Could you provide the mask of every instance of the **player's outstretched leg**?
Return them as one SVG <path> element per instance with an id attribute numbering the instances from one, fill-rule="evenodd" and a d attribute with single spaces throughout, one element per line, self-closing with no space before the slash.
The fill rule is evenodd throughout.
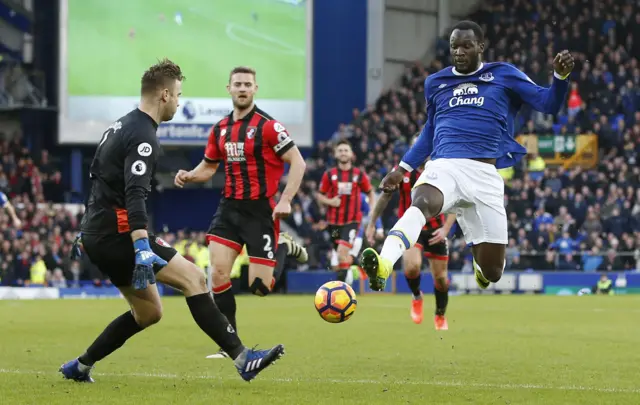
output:
<path id="1" fill-rule="evenodd" d="M 284 346 L 277 345 L 268 350 L 257 350 L 244 347 L 234 328 L 216 305 L 211 294 L 207 289 L 203 271 L 177 253 L 170 261 L 168 265 L 157 274 L 158 281 L 181 290 L 186 298 L 187 303 L 195 321 L 202 330 L 233 360 L 239 374 L 244 380 L 249 381 L 256 377 L 259 373 L 278 359 L 284 354 Z"/>
<path id="2" fill-rule="evenodd" d="M 69 379 L 80 382 L 95 382 L 89 374 L 95 363 L 105 358 L 119 348 L 130 338 L 145 328 L 158 322 L 162 316 L 162 306 L 156 285 L 151 285 L 146 289 L 141 291 L 135 290 L 131 287 L 118 287 L 121 292 L 130 305 L 131 309 L 112 321 L 98 337 L 80 357 L 62 365 L 59 370 L 65 379 Z"/>
<path id="3" fill-rule="evenodd" d="M 506 264 L 506 259 L 505 254 L 507 245 L 491 243 L 481 243 L 472 247 L 473 259 L 473 264 L 476 281 L 480 288 L 484 289 L 488 288 L 489 284 L 499 281 L 504 271 Z"/>
<path id="4" fill-rule="evenodd" d="M 427 219 L 439 214 L 443 205 L 443 195 L 439 188 L 424 183 L 417 186 L 413 192 L 412 205 L 392 228 L 384 242 L 380 255 L 372 248 L 365 249 L 361 256 L 361 266 L 368 276 L 371 289 L 379 291 L 384 289 L 387 279 L 393 270 L 393 266 L 406 250 L 412 247 L 416 242 Z"/>
<path id="5" fill-rule="evenodd" d="M 448 297 L 449 283 L 447 270 L 448 258 L 444 256 L 441 258 L 431 257 L 429 261 L 434 283 L 435 309 L 434 325 L 436 330 L 448 330 L 448 323 L 445 315 L 448 303 Z"/>
<path id="6" fill-rule="evenodd" d="M 419 324 L 423 321 L 423 294 L 420 289 L 422 260 L 422 250 L 419 246 L 415 246 L 404 252 L 403 257 L 404 274 L 408 285 L 412 293 L 412 301 L 410 315 L 414 323 Z"/>

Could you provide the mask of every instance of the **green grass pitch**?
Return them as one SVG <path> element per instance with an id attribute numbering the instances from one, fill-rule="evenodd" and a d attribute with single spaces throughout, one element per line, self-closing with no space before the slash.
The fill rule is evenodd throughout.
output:
<path id="1" fill-rule="evenodd" d="M 97 365 L 94 375 L 97 383 L 89 385 L 64 381 L 56 372 L 61 363 L 78 355 L 113 318 L 128 309 L 122 300 L 0 301 L 0 403 L 7 404 L 216 404 L 585 404 L 640 404 L 640 354 L 638 348 L 640 300 L 638 296 L 597 297 L 515 296 L 452 296 L 449 308 L 449 331 L 434 332 L 430 315 L 421 326 L 409 321 L 409 296 L 364 296 L 359 297 L 359 306 L 352 319 L 342 324 L 325 324 L 315 312 L 312 296 L 238 297 L 239 332 L 247 345 L 285 343 L 288 354 L 249 385 L 238 377 L 230 361 L 204 359 L 217 348 L 196 327 L 182 298 L 164 298 L 165 315 L 161 323 L 132 338 L 123 348 Z M 432 298 L 426 301 L 427 312 L 432 311 Z"/>
<path id="2" fill-rule="evenodd" d="M 137 96 L 141 76 L 145 69 L 162 57 L 168 57 L 180 65 L 187 79 L 183 86 L 184 97 L 222 98 L 228 96 L 225 87 L 228 82 L 228 73 L 235 65 L 248 65 L 258 70 L 259 98 L 301 100 L 305 98 L 306 75 L 306 10 L 304 6 L 294 6 L 275 0 L 108 0 L 68 0 L 69 19 L 68 34 L 68 95 L 73 96 Z M 182 13 L 182 25 L 178 25 L 174 18 L 176 12 Z M 136 30 L 133 39 L 129 34 L 131 29 Z"/>

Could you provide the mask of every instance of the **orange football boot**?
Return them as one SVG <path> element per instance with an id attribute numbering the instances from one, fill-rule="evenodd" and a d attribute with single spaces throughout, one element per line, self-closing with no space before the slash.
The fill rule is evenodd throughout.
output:
<path id="1" fill-rule="evenodd" d="M 422 322 L 423 318 L 423 301 L 422 292 L 420 296 L 417 300 L 415 297 L 412 301 L 411 312 L 411 317 L 414 323 L 419 324 Z"/>
<path id="2" fill-rule="evenodd" d="M 448 323 L 446 317 L 443 315 L 436 315 L 434 319 L 434 323 L 436 331 L 437 330 L 448 330 Z"/>

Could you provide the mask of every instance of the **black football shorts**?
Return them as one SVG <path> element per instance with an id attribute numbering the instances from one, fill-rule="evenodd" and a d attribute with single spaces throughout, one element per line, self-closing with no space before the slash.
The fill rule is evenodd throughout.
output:
<path id="1" fill-rule="evenodd" d="M 129 233 L 124 234 L 96 235 L 83 234 L 82 239 L 83 249 L 93 264 L 97 266 L 99 270 L 111 280 L 112 284 L 118 287 L 131 285 L 133 272 L 135 265 L 135 253 L 132 240 Z M 149 244 L 154 253 L 168 262 L 177 254 L 177 251 L 166 242 L 153 234 L 149 234 Z"/>
<path id="2" fill-rule="evenodd" d="M 258 264 L 275 267 L 279 232 L 279 221 L 272 218 L 274 205 L 273 201 L 267 199 L 251 200 L 236 200 L 223 198 L 215 214 L 207 233 L 207 243 L 215 242 L 231 248 L 240 253 L 245 244 L 250 263 Z"/>
<path id="3" fill-rule="evenodd" d="M 353 248 L 353 245 L 358 233 L 359 225 L 358 223 L 349 223 L 342 225 L 329 225 L 329 232 L 335 249 L 337 249 L 338 245 L 343 245 L 350 249 Z"/>
<path id="4" fill-rule="evenodd" d="M 446 239 L 434 245 L 429 245 L 429 241 L 433 236 L 433 232 L 436 230 L 424 230 L 424 228 L 421 232 L 415 247 L 417 247 L 424 251 L 424 256 L 430 259 L 441 260 L 448 260 L 449 252 L 448 244 L 448 240 Z"/>

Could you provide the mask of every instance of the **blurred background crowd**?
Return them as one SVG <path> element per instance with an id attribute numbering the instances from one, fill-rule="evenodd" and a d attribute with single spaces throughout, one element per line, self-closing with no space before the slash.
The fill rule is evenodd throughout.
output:
<path id="1" fill-rule="evenodd" d="M 569 134 L 594 134 L 597 138 L 596 165 L 549 164 L 536 153 L 532 153 L 516 167 L 502 171 L 506 189 L 505 203 L 509 218 L 508 269 L 604 271 L 638 270 L 640 266 L 640 93 L 640 8 L 637 2 L 619 0 L 549 1 L 501 0 L 485 2 L 467 18 L 479 22 L 486 32 L 486 60 L 511 62 L 525 72 L 539 85 L 548 86 L 553 74 L 550 62 L 558 51 L 569 48 L 576 60 L 569 97 L 558 116 L 543 115 L 524 107 L 518 118 L 518 135 L 563 137 Z M 68 203 L 73 199 L 69 184 L 58 169 L 59 161 L 43 149 L 34 157 L 17 129 L 0 134 L 0 190 L 6 194 L 22 223 L 17 228 L 6 211 L 0 212 L 0 278 L 3 285 L 41 284 L 74 285 L 84 281 L 104 286 L 101 274 L 86 260 L 71 261 L 68 254 L 82 217 L 82 206 Z M 394 87 L 385 89 L 376 102 L 361 110 L 354 107 L 351 121 L 339 125 L 329 142 L 319 142 L 307 155 L 307 174 L 300 192 L 294 201 L 292 216 L 286 220 L 286 229 L 306 244 L 310 253 L 309 270 L 327 268 L 330 245 L 324 209 L 315 198 L 321 176 L 327 168 L 334 165 L 332 142 L 345 138 L 349 140 L 355 153 L 355 164 L 368 172 L 374 187 L 400 159 L 425 120 L 423 84 L 426 77 L 449 64 L 448 36 L 444 36 L 435 43 L 436 57 L 428 66 L 418 62 L 409 66 Z M 5 57 L 0 63 L 0 106 L 35 94 L 29 87 L 37 80 L 19 68 L 20 64 Z M 175 233 L 161 233 L 164 238 L 186 256 L 203 267 L 209 265 L 202 231 L 183 230 Z M 470 252 L 454 225 L 449 268 L 453 270 L 470 270 Z M 389 229 L 397 219 L 395 204 L 390 204 L 383 217 L 384 229 Z"/>

